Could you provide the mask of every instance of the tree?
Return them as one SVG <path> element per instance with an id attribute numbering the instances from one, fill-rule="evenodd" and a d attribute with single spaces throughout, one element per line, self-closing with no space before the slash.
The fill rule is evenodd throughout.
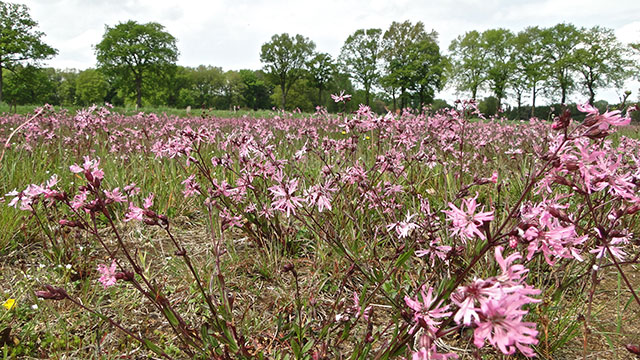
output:
<path id="1" fill-rule="evenodd" d="M 79 73 L 76 69 L 67 69 L 65 70 L 60 70 L 56 71 L 58 77 L 57 82 L 57 96 L 59 99 L 59 105 L 72 105 L 76 103 L 76 84 Z"/>
<path id="2" fill-rule="evenodd" d="M 544 50 L 544 45 L 545 31 L 537 27 L 529 27 L 518 33 L 514 40 L 514 55 L 515 73 L 513 74 L 511 84 L 516 92 L 518 100 L 518 109 L 521 105 L 521 91 L 530 90 L 532 102 L 531 117 L 535 115 L 536 97 L 540 90 L 539 84 L 543 82 L 548 78 L 550 70 L 550 62 L 548 57 Z"/>
<path id="3" fill-rule="evenodd" d="M 211 107 L 214 102 L 214 97 L 223 95 L 223 89 L 225 81 L 225 74 L 221 67 L 205 66 L 201 65 L 196 68 L 188 68 L 187 70 L 191 85 L 193 90 L 195 105 L 202 107 Z"/>
<path id="4" fill-rule="evenodd" d="M 364 88 L 365 94 L 365 103 L 369 106 L 371 89 L 376 83 L 380 75 L 378 64 L 381 48 L 381 29 L 359 29 L 347 38 L 341 50 L 340 59 L 345 70 L 356 82 Z"/>
<path id="5" fill-rule="evenodd" d="M 6 79 L 6 90 L 5 94 L 8 102 L 15 105 L 38 104 L 46 103 L 55 93 L 55 85 L 51 79 L 43 69 L 30 65 L 25 66 L 17 65 Z"/>
<path id="6" fill-rule="evenodd" d="M 265 69 L 274 80 L 275 85 L 280 85 L 281 95 L 281 105 L 284 110 L 286 106 L 287 95 L 293 84 L 304 75 L 305 67 L 315 48 L 315 43 L 307 38 L 298 34 L 293 37 L 286 33 L 273 35 L 270 42 L 263 44 L 261 50 L 260 59 L 263 64 Z"/>
<path id="7" fill-rule="evenodd" d="M 241 78 L 238 71 L 230 70 L 225 73 L 225 79 L 224 84 L 222 90 L 222 95 L 216 103 L 216 108 L 221 109 L 232 109 L 240 105 L 241 100 L 241 96 L 240 92 L 242 88 L 242 83 Z"/>
<path id="8" fill-rule="evenodd" d="M 328 83 L 331 79 L 336 69 L 334 64 L 330 55 L 326 53 L 318 53 L 309 61 L 308 68 L 309 78 L 313 86 L 318 87 L 318 98 L 317 105 L 319 106 L 323 104 L 322 93 Z"/>
<path id="9" fill-rule="evenodd" d="M 240 93 L 242 97 L 245 106 L 254 110 L 258 110 L 260 108 L 269 108 L 271 104 L 270 97 L 270 88 L 266 83 L 264 74 L 261 70 L 256 71 L 244 69 L 239 71 L 239 75 L 241 83 Z"/>
<path id="10" fill-rule="evenodd" d="M 131 20 L 125 23 L 121 23 L 112 28 L 107 25 L 102 41 L 95 46 L 95 50 L 99 68 L 114 79 L 116 83 L 133 90 L 136 95 L 136 107 L 142 107 L 142 100 L 143 82 L 150 77 L 166 77 L 175 66 L 178 55 L 176 40 L 172 35 L 165 31 L 163 26 L 153 22 L 141 24 Z"/>
<path id="11" fill-rule="evenodd" d="M 482 33 L 482 44 L 486 53 L 486 58 L 488 65 L 486 76 L 489 84 L 497 100 L 498 109 L 500 109 L 502 100 L 506 97 L 506 92 L 509 81 L 513 73 L 514 67 L 513 57 L 514 53 L 513 41 L 514 37 L 513 33 L 509 30 L 505 29 L 489 29 Z"/>
<path id="12" fill-rule="evenodd" d="M 581 41 L 581 46 L 575 51 L 575 65 L 582 78 L 582 83 L 588 91 L 589 99 L 589 104 L 594 104 L 595 92 L 597 88 L 612 86 L 620 87 L 629 74 L 627 68 L 631 66 L 631 62 L 625 58 L 625 51 L 622 45 L 617 39 L 612 29 L 596 26 L 582 32 Z"/>
<path id="13" fill-rule="evenodd" d="M 30 60 L 40 60 L 47 59 L 57 54 L 58 51 L 42 42 L 41 38 L 44 34 L 42 32 L 34 30 L 38 24 L 30 17 L 28 7 L 24 5 L 8 3 L 0 1 L 0 101 L 2 101 L 3 83 L 2 73 L 4 68 L 11 70 L 18 64 L 23 61 Z"/>
<path id="14" fill-rule="evenodd" d="M 579 30 L 573 24 L 560 23 L 544 32 L 543 37 L 545 56 L 549 59 L 550 67 L 550 71 L 547 86 L 556 91 L 559 91 L 561 95 L 560 103 L 566 104 L 568 94 L 572 91 L 575 85 L 574 75 L 575 61 L 575 51 L 580 42 L 581 35 Z"/>
<path id="15" fill-rule="evenodd" d="M 428 38 L 410 45 L 407 50 L 407 56 L 408 62 L 406 68 L 410 78 L 411 82 L 410 88 L 414 90 L 418 96 L 420 106 L 432 102 L 435 96 L 435 92 L 440 90 L 444 87 L 445 79 L 444 74 L 449 62 L 440 53 L 439 45 L 433 40 Z"/>
<path id="16" fill-rule="evenodd" d="M 385 61 L 385 66 L 386 74 L 382 80 L 385 87 L 391 89 L 394 111 L 396 107 L 396 101 L 395 90 L 400 88 L 401 107 L 405 107 L 405 91 L 414 85 L 411 74 L 406 71 L 409 64 L 412 60 L 409 57 L 409 50 L 412 45 L 427 40 L 437 41 L 438 34 L 434 31 L 427 33 L 424 28 L 424 24 L 419 21 L 414 25 L 408 20 L 401 23 L 394 21 L 383 35 L 381 56 Z"/>
<path id="17" fill-rule="evenodd" d="M 457 86 L 457 91 L 470 91 L 472 99 L 476 99 L 478 92 L 487 80 L 487 75 L 489 68 L 489 64 L 487 60 L 488 55 L 483 44 L 483 37 L 478 31 L 470 31 L 453 40 L 449 47 L 451 54 L 451 62 L 450 75 L 449 77 L 453 79 Z"/>
<path id="18" fill-rule="evenodd" d="M 95 69 L 88 69 L 79 73 L 76 80 L 76 87 L 75 91 L 76 95 L 76 102 L 81 105 L 85 106 L 93 104 L 98 104 L 103 103 L 108 91 L 109 85 L 104 77 L 104 75 Z"/>

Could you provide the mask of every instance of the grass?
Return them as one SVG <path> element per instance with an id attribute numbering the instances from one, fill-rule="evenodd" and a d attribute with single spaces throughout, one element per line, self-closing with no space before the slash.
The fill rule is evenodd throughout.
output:
<path id="1" fill-rule="evenodd" d="M 136 107 L 130 107 L 114 106 L 111 110 L 116 113 L 131 116 L 141 113 L 175 116 L 182 117 L 195 117 L 206 116 L 222 118 L 240 118 L 244 117 L 255 118 L 271 118 L 279 114 L 272 110 L 251 110 L 245 109 L 237 110 L 199 109 L 195 108 L 188 112 L 186 108 L 177 108 L 161 106 L 143 107 L 136 109 Z M 0 114 L 19 114 L 21 115 L 32 114 L 36 108 L 40 107 L 40 105 L 19 105 L 14 108 L 5 103 L 0 103 Z M 55 111 L 66 110 L 73 113 L 84 108 L 83 106 L 71 105 L 54 106 Z M 306 117 L 312 114 L 304 113 L 287 113 L 287 116 L 292 116 L 298 118 Z"/>
<path id="2" fill-rule="evenodd" d="M 438 222 L 445 222 L 441 210 L 458 200 L 461 184 L 473 182 L 473 173 L 488 177 L 494 169 L 500 173 L 501 185 L 475 186 L 465 197 L 477 194 L 479 202 L 495 209 L 496 222 L 503 221 L 525 186 L 535 160 L 523 154 L 505 154 L 505 150 L 517 145 L 524 149 L 543 141 L 544 132 L 511 123 L 505 132 L 489 132 L 500 139 L 475 148 L 487 131 L 498 131 L 494 123 L 474 122 L 477 132 L 468 134 L 471 145 L 459 146 L 474 155 L 467 160 L 456 158 L 455 148 L 447 149 L 448 142 L 426 142 L 420 150 L 438 158 L 433 164 L 414 158 L 419 149 L 405 150 L 410 157 L 399 161 L 406 168 L 406 178 L 392 172 L 371 171 L 371 186 L 403 185 L 401 194 L 387 198 L 402 206 L 390 212 L 362 205 L 375 202 L 366 190 L 339 184 L 347 189 L 332 201 L 333 210 L 311 216 L 277 216 L 256 226 L 232 228 L 220 235 L 218 215 L 209 218 L 202 198 L 183 198 L 183 181 L 195 168 L 187 167 L 185 157 L 158 158 L 151 151 L 156 140 L 165 141 L 177 132 L 162 133 L 163 125 L 211 127 L 216 142 L 202 147 L 204 157 L 236 161 L 234 171 L 215 170 L 217 180 L 236 184 L 241 170 L 243 134 L 237 129 L 254 126 L 255 144 L 272 144 L 275 158 L 289 160 L 282 166 L 287 175 L 300 178 L 300 190 L 318 182 L 326 162 L 341 171 L 360 165 L 372 169 L 381 155 L 393 158 L 392 141 L 374 130 L 352 137 L 334 123 L 319 122 L 306 126 L 307 119 L 274 121 L 271 111 L 255 116 L 272 119 L 238 122 L 224 120 L 240 113 L 217 113 L 220 125 L 193 118 L 178 122 L 160 115 L 160 123 L 111 121 L 108 131 L 88 139 L 77 136 L 70 121 L 52 139 L 36 138 L 31 149 L 25 148 L 27 131 L 17 138 L 0 166 L 0 194 L 23 189 L 29 183 L 42 183 L 55 173 L 61 175 L 59 188 L 74 190 L 86 182 L 81 174 L 71 175 L 68 166 L 81 163 L 83 154 L 99 158 L 106 177 L 101 188 L 110 189 L 136 183 L 143 191 L 131 199 L 138 205 L 148 193 L 155 193 L 154 211 L 169 216 L 174 235 L 185 246 L 217 303 L 225 303 L 218 294 L 221 286 L 217 276 L 223 273 L 225 290 L 234 304 L 228 320 L 245 336 L 252 350 L 273 358 L 293 354 L 296 347 L 320 351 L 320 340 L 330 343 L 333 357 L 359 354 L 364 359 L 383 347 L 383 339 L 394 339 L 394 332 L 401 333 L 402 313 L 391 310 L 426 281 L 442 292 L 453 280 L 447 273 L 463 268 L 484 244 L 481 240 L 464 250 L 466 256 L 457 257 L 444 267 L 433 268 L 427 260 L 413 256 L 416 246 L 426 246 L 426 233 L 403 239 L 390 236 L 385 225 L 404 219 L 408 212 L 428 217 L 419 197 L 426 197 Z M 13 298 L 17 305 L 10 310 L 0 307 L 0 344 L 5 357 L 110 359 L 151 356 L 151 352 L 112 326 L 106 319 L 81 310 L 67 301 L 43 301 L 34 294 L 45 285 L 63 286 L 76 300 L 111 318 L 120 320 L 135 334 L 141 334 L 160 346 L 170 357 L 185 358 L 185 348 L 171 329 L 171 325 L 153 305 L 125 282 L 102 290 L 94 266 L 110 262 L 108 254 L 85 232 L 59 227 L 55 210 L 35 217 L 0 203 L 0 281 L 3 285 L 0 302 Z M 571 261 L 550 269 L 540 255 L 526 264 L 531 271 L 529 283 L 544 290 L 543 303 L 530 312 L 531 321 L 537 321 L 540 343 L 536 348 L 539 358 L 578 358 L 585 344 L 590 355 L 605 359 L 625 359 L 628 354 L 620 345 L 638 340 L 638 308 L 610 266 L 595 294 L 589 331 L 577 320 L 588 311 L 586 297 L 580 287 L 589 285 L 588 265 Z M 117 222 L 117 228 L 146 276 L 161 285 L 165 295 L 191 325 L 205 322 L 209 312 L 189 271 L 165 232 L 139 222 Z M 351 305 L 354 292 L 375 309 L 371 324 L 360 321 L 347 331 L 343 324 L 331 322 Z M 472 333 L 468 328 L 446 342 L 458 351 L 462 358 L 473 358 Z M 485 255 L 469 277 L 488 278 L 498 270 L 491 253 Z M 271 181 L 256 179 L 248 196 L 257 202 L 268 200 Z M 310 153 L 299 159 L 295 154 L 305 145 L 321 154 L 323 143 L 354 149 L 342 152 L 327 149 L 325 158 Z M 104 218 L 97 219 L 108 247 L 118 247 L 114 233 L 109 231 Z M 54 239 L 65 245 L 56 250 L 36 222 L 46 223 Z M 453 239 L 444 227 L 434 233 L 452 246 Z M 486 344 L 482 358 L 504 358 Z M 127 204 L 113 206 L 114 217 L 122 220 Z M 638 130 L 632 127 L 615 134 L 638 138 Z M 221 241 L 225 251 L 217 265 L 216 241 Z M 1 139 L 15 123 L 0 123 Z M 373 346 L 365 341 L 369 327 L 375 330 Z M 297 137 L 298 129 L 319 133 Z M 538 201 L 539 195 L 529 195 L 526 200 Z M 636 271 L 635 265 L 628 265 L 630 275 Z M 296 272 L 283 270 L 291 263 Z M 557 286 L 574 280 L 574 286 Z M 225 140 L 236 145 L 224 147 Z M 356 262 L 363 270 L 352 269 Z M 260 236 L 252 236 L 247 227 Z M 124 114 L 131 110 L 115 109 Z M 634 276 L 633 286 L 640 285 Z"/>

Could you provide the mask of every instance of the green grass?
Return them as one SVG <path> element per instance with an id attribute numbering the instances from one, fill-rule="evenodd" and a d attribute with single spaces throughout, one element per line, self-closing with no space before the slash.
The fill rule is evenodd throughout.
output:
<path id="1" fill-rule="evenodd" d="M 402 208 L 395 214 L 385 214 L 376 209 L 361 209 L 364 195 L 355 191 L 335 200 L 334 211 L 318 217 L 322 223 L 320 227 L 341 241 L 343 248 L 327 242 L 327 237 L 312 224 L 281 216 L 272 235 L 278 240 L 261 246 L 239 229 L 228 231 L 222 240 L 227 251 L 220 262 L 226 285 L 235 299 L 234 320 L 246 337 L 263 340 L 272 346 L 266 353 L 289 352 L 296 325 L 295 285 L 291 273 L 282 272 L 284 265 L 292 263 L 298 273 L 306 321 L 315 325 L 336 316 L 330 309 L 342 297 L 348 305 L 354 290 L 363 297 L 376 286 L 368 283 L 368 275 L 381 282 L 381 288 L 389 298 L 400 303 L 425 280 L 440 290 L 447 285 L 442 273 L 435 273 L 424 261 L 411 256 L 412 241 L 386 238 L 383 227 L 394 216 L 401 218 L 408 212 L 420 212 L 416 193 L 425 196 L 442 219 L 441 211 L 456 197 L 460 180 L 452 169 L 439 164 L 430 168 L 415 163 L 408 171 L 409 186 L 401 197 Z M 8 328 L 18 342 L 2 346 L 8 357 L 34 357 L 115 359 L 126 353 L 144 357 L 149 353 L 105 321 L 64 302 L 38 300 L 33 292 L 48 284 L 62 286 L 82 302 L 115 319 L 121 319 L 136 332 L 143 333 L 176 358 L 184 356 L 169 326 L 151 305 L 128 285 L 103 290 L 96 280 L 95 264 L 108 262 L 108 257 L 90 237 L 80 232 L 61 232 L 59 240 L 82 246 L 84 250 L 66 249 L 54 254 L 29 214 L 0 204 L 0 284 L 0 304 L 10 297 L 17 300 L 17 308 L 7 311 L 0 306 L 0 331 Z M 210 288 L 216 290 L 216 265 L 212 248 L 219 235 L 209 233 L 209 221 L 201 199 L 183 199 L 181 183 L 189 173 L 183 167 L 184 159 L 157 159 L 150 152 L 110 153 L 104 138 L 98 138 L 91 147 L 106 175 L 103 187 L 109 189 L 135 182 L 142 190 L 137 202 L 151 192 L 156 194 L 154 209 L 169 216 L 176 236 L 185 245 Z M 575 263 L 560 270 L 548 270 L 543 259 L 539 257 L 526 264 L 532 271 L 529 283 L 548 290 L 543 295 L 544 303 L 531 315 L 542 320 L 539 351 L 542 358 L 574 358 L 583 326 L 575 320 L 585 309 L 585 299 L 579 289 L 582 282 L 568 288 L 555 288 L 554 280 L 574 279 L 588 264 Z M 147 276 L 162 284 L 168 295 L 189 321 L 197 324 L 206 318 L 207 310 L 189 273 L 165 233 L 155 228 L 131 222 L 118 225 Z M 86 151 L 65 148 L 60 142 L 25 151 L 9 149 L 0 170 L 0 193 L 23 188 L 30 183 L 41 183 L 54 173 L 61 174 L 61 188 L 72 189 L 85 182 L 80 175 L 69 175 L 69 165 L 81 162 Z M 481 154 L 492 161 L 471 163 L 463 181 L 470 182 L 472 173 L 488 174 L 497 169 L 504 184 L 499 194 L 491 185 L 473 188 L 471 196 L 477 191 L 479 203 L 492 205 L 496 212 L 496 221 L 504 220 L 508 207 L 518 198 L 532 160 L 525 157 L 510 157 L 490 149 L 481 149 Z M 594 337 L 604 338 L 608 348 L 615 348 L 617 340 L 638 332 L 626 325 L 635 312 L 626 295 L 612 297 L 613 304 L 602 298 L 603 306 L 612 306 L 619 315 L 607 326 L 597 324 Z M 288 162 L 285 169 L 308 186 L 321 176 L 322 161 L 310 155 L 308 160 Z M 356 158 L 370 168 L 377 160 L 376 135 L 371 133 L 369 139 L 361 141 L 349 158 L 333 159 L 342 166 L 350 166 Z M 361 346 L 366 327 L 360 323 L 343 343 L 345 355 Z M 304 140 L 283 140 L 276 149 L 279 158 L 291 159 Z M 472 275 L 482 278 L 494 275 L 497 269 L 489 253 Z M 346 254 L 365 265 L 365 273 L 357 272 L 343 281 L 343 275 L 352 265 Z M 380 307 L 376 311 L 376 324 L 401 320 Z M 379 175 L 374 171 L 379 184 L 403 181 L 390 173 Z M 319 138 L 345 139 L 349 136 L 338 131 L 320 134 Z M 459 346 L 469 346 L 470 335 L 468 331 L 455 338 Z M 400 262 L 398 273 L 382 282 L 385 271 Z M 226 154 L 210 145 L 204 149 L 206 156 Z M 378 294 L 370 302 L 388 306 L 388 299 Z M 115 247 L 115 237 L 103 227 L 108 244 Z M 637 129 L 622 129 L 621 134 L 638 137 Z M 118 217 L 126 212 L 126 204 L 116 206 Z M 214 112 L 214 116 L 234 116 L 240 113 Z M 463 257 L 450 267 L 463 265 L 470 260 Z M 254 183 L 266 193 L 268 184 Z M 273 112 L 263 112 L 259 117 L 273 117 Z M 442 158 L 451 160 L 451 153 L 441 153 Z M 115 109 L 123 113 L 136 113 L 130 109 Z M 485 358 L 501 358 L 487 351 Z M 89 272 L 83 277 L 75 276 L 82 270 Z M 540 198 L 532 195 L 526 199 L 534 201 Z M 287 134 L 275 132 L 281 140 Z M 174 109 L 177 116 L 186 115 Z"/>
<path id="2" fill-rule="evenodd" d="M 238 118 L 242 117 L 259 118 L 271 118 L 279 114 L 271 110 L 253 110 L 243 109 L 235 111 L 231 110 L 205 109 L 193 108 L 188 114 L 186 109 L 182 108 L 174 108 L 161 106 L 155 107 L 144 107 L 137 109 L 134 107 L 125 107 L 115 106 L 111 111 L 117 113 L 130 116 L 135 115 L 141 112 L 147 114 L 156 114 L 160 115 L 165 114 L 170 116 L 189 117 L 212 116 L 222 118 Z M 0 103 L 0 114 L 12 114 L 16 113 L 21 115 L 32 114 L 39 105 L 19 105 L 14 108 L 5 103 Z M 72 105 L 74 106 L 53 106 L 56 111 L 64 109 L 72 113 L 86 107 Z M 297 113 L 293 114 L 287 113 L 295 118 L 302 118 L 312 115 L 308 113 Z"/>

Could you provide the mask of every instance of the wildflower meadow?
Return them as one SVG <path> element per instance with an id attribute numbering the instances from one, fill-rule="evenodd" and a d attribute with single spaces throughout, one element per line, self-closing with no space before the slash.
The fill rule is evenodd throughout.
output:
<path id="1" fill-rule="evenodd" d="M 587 104 L 578 106 L 583 116 L 578 120 L 565 110 L 546 120 L 511 121 L 497 117 L 484 118 L 474 101 L 457 101 L 454 108 L 378 114 L 362 104 L 354 113 L 329 114 L 321 108 L 314 114 L 274 112 L 268 116 L 217 117 L 206 113 L 183 117 L 148 113 L 126 116 L 97 105 L 70 113 L 45 106 L 27 115 L 0 116 L 0 227 L 0 303 L 0 344 L 4 358 L 184 359 L 471 359 L 535 358 L 546 359 L 630 359 L 640 354 L 638 250 L 640 199 L 640 140 L 630 117 L 633 107 L 601 111 Z M 343 107 L 351 97 L 343 92 L 331 98 Z"/>

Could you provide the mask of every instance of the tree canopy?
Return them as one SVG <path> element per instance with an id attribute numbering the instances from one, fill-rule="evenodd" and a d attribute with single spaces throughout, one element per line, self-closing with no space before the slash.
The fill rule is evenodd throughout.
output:
<path id="1" fill-rule="evenodd" d="M 264 68 L 273 80 L 275 84 L 280 85 L 281 95 L 281 105 L 283 109 L 286 108 L 287 98 L 289 91 L 295 82 L 304 75 L 304 71 L 307 64 L 315 49 L 315 43 L 302 35 L 298 34 L 293 37 L 286 33 L 273 35 L 270 41 L 261 46 L 260 60 L 264 64 Z"/>
<path id="2" fill-rule="evenodd" d="M 107 26 L 102 41 L 94 47 L 99 67 L 118 84 L 125 88 L 133 90 L 136 95 L 136 105 L 141 108 L 142 102 L 143 81 L 149 77 L 153 77 L 157 80 L 165 77 L 173 69 L 179 53 L 176 44 L 176 40 L 172 35 L 165 31 L 162 25 L 152 22 L 144 24 L 140 24 L 134 21 L 130 21 L 111 27 Z"/>
<path id="3" fill-rule="evenodd" d="M 38 24 L 31 17 L 27 6 L 20 4 L 16 4 L 0 1 L 0 101 L 2 101 L 2 69 L 6 68 L 12 70 L 18 64 L 27 60 L 40 60 L 49 58 L 57 54 L 57 50 L 44 43 L 41 39 L 44 34 L 42 32 L 35 30 Z"/>
<path id="4" fill-rule="evenodd" d="M 365 93 L 365 103 L 369 106 L 371 89 L 380 77 L 379 60 L 381 49 L 381 37 L 382 33 L 381 29 L 359 29 L 347 38 L 341 50 L 340 59 L 345 71 L 359 84 L 363 86 Z"/>

